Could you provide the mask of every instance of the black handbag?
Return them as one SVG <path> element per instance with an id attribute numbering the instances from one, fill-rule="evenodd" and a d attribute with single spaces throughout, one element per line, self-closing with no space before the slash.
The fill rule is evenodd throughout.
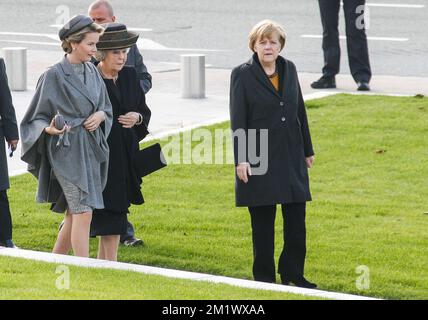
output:
<path id="1" fill-rule="evenodd" d="M 137 152 L 134 157 L 134 166 L 138 176 L 143 177 L 164 167 L 168 165 L 163 154 L 159 143 L 156 143 Z"/>

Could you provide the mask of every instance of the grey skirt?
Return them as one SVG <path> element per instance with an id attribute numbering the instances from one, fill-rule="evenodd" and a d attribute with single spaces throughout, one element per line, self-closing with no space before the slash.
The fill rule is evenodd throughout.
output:
<path id="1" fill-rule="evenodd" d="M 67 204 L 68 208 L 68 212 L 72 214 L 79 214 L 84 212 L 93 211 L 93 208 L 87 206 L 80 203 L 81 193 L 80 189 L 76 186 L 67 180 L 63 176 L 55 175 L 63 191 Z"/>

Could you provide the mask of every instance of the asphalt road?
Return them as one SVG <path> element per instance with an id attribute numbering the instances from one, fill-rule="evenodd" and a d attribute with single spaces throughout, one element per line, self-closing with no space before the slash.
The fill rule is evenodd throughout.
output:
<path id="1" fill-rule="evenodd" d="M 320 73 L 322 64 L 321 38 L 303 37 L 303 35 L 318 36 L 322 33 L 317 0 L 266 0 L 262 1 L 248 0 L 229 1 L 225 0 L 164 0 L 148 1 L 112 0 L 116 15 L 120 21 L 134 28 L 151 29 L 140 32 L 144 47 L 143 54 L 146 60 L 161 62 L 179 62 L 179 54 L 200 52 L 207 54 L 207 63 L 218 68 L 231 68 L 247 60 L 251 54 L 247 46 L 247 35 L 252 26 L 262 19 L 269 18 L 277 21 L 285 26 L 288 36 L 286 49 L 282 54 L 296 63 L 299 71 Z M 392 5 L 405 4 L 411 7 L 374 6 L 387 0 L 374 0 L 370 3 L 370 26 L 367 36 L 387 38 L 383 40 L 369 40 L 370 57 L 374 75 L 395 75 L 428 77 L 428 38 L 427 34 L 428 0 L 388 0 L 387 3 Z M 0 0 L 0 47 L 13 46 L 24 46 L 34 50 L 58 50 L 54 39 L 39 34 L 56 34 L 58 30 L 50 25 L 61 23 L 64 14 L 85 13 L 91 1 L 78 0 L 69 2 L 48 0 Z M 346 42 L 342 39 L 342 73 L 349 73 L 346 54 Z M 344 35 L 343 13 L 341 13 L 341 34 Z"/>

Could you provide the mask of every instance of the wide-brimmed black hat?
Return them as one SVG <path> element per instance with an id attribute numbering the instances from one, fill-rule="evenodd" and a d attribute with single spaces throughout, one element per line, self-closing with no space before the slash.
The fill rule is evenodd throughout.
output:
<path id="1" fill-rule="evenodd" d="M 75 16 L 74 16 L 67 22 L 64 25 L 59 31 L 59 36 L 60 40 L 64 40 L 65 39 L 69 36 L 73 34 L 94 23 L 94 22 L 89 16 L 81 15 L 77 15 Z"/>
<path id="2" fill-rule="evenodd" d="M 99 38 L 99 42 L 97 44 L 97 50 L 109 50 L 129 48 L 136 43 L 139 36 L 139 34 L 133 32 L 127 31 L 126 25 L 119 23 L 110 23 L 101 25 L 105 28 L 103 35 Z"/>

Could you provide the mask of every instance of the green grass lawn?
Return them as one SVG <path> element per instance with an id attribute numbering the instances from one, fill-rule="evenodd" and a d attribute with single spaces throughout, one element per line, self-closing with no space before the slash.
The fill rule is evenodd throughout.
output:
<path id="1" fill-rule="evenodd" d="M 308 205 L 307 224 L 307 245 L 306 276 L 317 283 L 320 289 L 394 299 L 428 299 L 428 215 L 423 213 L 428 211 L 428 98 L 338 95 L 306 103 L 316 155 L 315 166 L 310 172 L 313 201 Z M 249 214 L 245 208 L 234 208 L 234 165 L 194 165 L 172 165 L 146 178 L 142 184 L 146 202 L 143 206 L 133 207 L 130 219 L 136 227 L 136 235 L 144 239 L 146 246 L 137 248 L 120 248 L 119 261 L 251 279 L 252 247 Z M 61 215 L 50 213 L 47 205 L 35 204 L 36 179 L 29 175 L 11 178 L 12 187 L 9 193 L 14 221 L 14 241 L 22 248 L 50 251 L 54 244 Z M 370 272 L 370 288 L 365 291 L 356 288 L 356 267 L 366 265 Z M 278 258 L 282 243 L 282 218 L 279 214 L 277 220 L 276 253 Z M 95 239 L 91 242 L 91 255 L 95 258 L 97 243 Z M 228 128 L 228 122 L 208 129 Z"/>
<path id="2" fill-rule="evenodd" d="M 0 300 L 11 299 L 87 299 L 91 300 L 100 299 L 130 299 L 165 300 L 189 299 L 202 300 L 288 300 L 292 299 L 307 300 L 313 300 L 317 298 L 279 292 L 241 288 L 229 285 L 168 278 L 160 276 L 142 274 L 122 271 L 69 266 L 69 276 L 67 281 L 69 285 L 65 287 L 63 266 L 21 259 L 0 257 Z"/>

